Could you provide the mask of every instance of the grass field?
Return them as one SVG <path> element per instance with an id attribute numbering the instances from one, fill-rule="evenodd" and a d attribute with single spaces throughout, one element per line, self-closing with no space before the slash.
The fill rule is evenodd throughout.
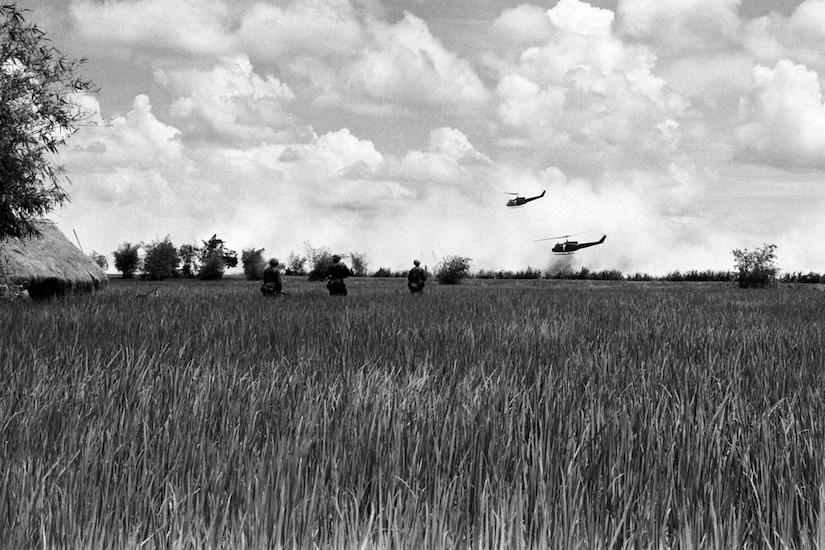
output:
<path id="1" fill-rule="evenodd" d="M 0 310 L 0 542 L 2 548 L 340 548 L 825 548 L 825 295 L 803 286 L 761 291 L 740 290 L 731 284 L 552 281 L 471 281 L 457 287 L 429 286 L 424 296 L 409 296 L 401 279 L 354 279 L 344 300 L 327 296 L 321 284 L 286 278 L 287 298 L 266 300 L 246 281 L 146 283 L 114 280 L 106 292 L 47 303 L 5 303 Z M 157 286 L 160 296 L 140 296 Z"/>

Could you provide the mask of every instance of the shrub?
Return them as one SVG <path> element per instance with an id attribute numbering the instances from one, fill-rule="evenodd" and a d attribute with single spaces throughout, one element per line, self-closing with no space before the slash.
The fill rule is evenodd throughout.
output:
<path id="1" fill-rule="evenodd" d="M 458 284 L 463 279 L 469 277 L 470 264 L 473 259 L 457 256 L 447 256 L 440 261 L 436 266 L 435 273 L 435 280 L 440 284 Z"/>
<path id="2" fill-rule="evenodd" d="M 776 245 L 770 244 L 765 244 L 760 248 L 750 251 L 746 249 L 736 249 L 732 251 L 735 261 L 735 267 L 738 272 L 736 278 L 739 286 L 743 288 L 762 288 L 775 286 L 778 268 L 775 264 L 775 253 Z"/>
<path id="3" fill-rule="evenodd" d="M 406 278 L 409 272 L 405 270 L 393 271 L 389 268 L 385 267 L 381 267 L 371 275 L 374 277 L 387 277 L 402 278 Z M 432 276 L 428 271 L 427 273 L 428 279 Z"/>
<path id="4" fill-rule="evenodd" d="M 482 279 L 541 279 L 541 270 L 529 266 L 524 270 L 519 270 L 515 271 L 505 270 L 494 271 L 490 270 L 480 270 L 475 276 L 475 278 Z"/>
<path id="5" fill-rule="evenodd" d="M 220 239 L 215 234 L 208 240 L 203 242 L 204 246 L 197 250 L 199 255 L 200 267 L 197 272 L 197 277 L 202 280 L 218 280 L 222 278 L 224 273 L 225 268 L 232 268 L 237 266 L 238 262 L 237 253 L 227 248 L 224 241 Z"/>
<path id="6" fill-rule="evenodd" d="M 99 253 L 93 250 L 89 255 L 89 258 L 93 261 L 104 270 L 108 269 L 108 262 L 105 255 Z"/>
<path id="7" fill-rule="evenodd" d="M 222 254 L 217 250 L 213 250 L 203 261 L 196 277 L 201 280 L 218 280 L 222 279 L 226 265 Z"/>
<path id="8" fill-rule="evenodd" d="M 366 260 L 366 254 L 362 253 L 350 252 L 349 256 L 350 256 L 351 265 L 350 268 L 353 276 L 362 277 L 367 275 L 368 264 Z"/>
<path id="9" fill-rule="evenodd" d="M 146 279 L 155 280 L 162 280 L 167 278 L 180 276 L 177 269 L 180 262 L 180 258 L 175 247 L 168 236 L 161 241 L 156 241 L 150 244 L 144 246 L 146 253 L 143 263 L 142 270 L 142 277 Z"/>
<path id="10" fill-rule="evenodd" d="M 301 256 L 290 251 L 287 262 L 285 273 L 287 275 L 307 275 L 305 267 L 307 261 L 307 257 Z"/>
<path id="11" fill-rule="evenodd" d="M 200 263 L 199 259 L 200 255 L 200 249 L 194 245 L 190 244 L 184 244 L 179 248 L 178 253 L 180 259 L 182 263 L 181 272 L 181 276 L 188 278 L 194 278 L 200 268 Z"/>
<path id="12" fill-rule="evenodd" d="M 261 280 L 263 277 L 263 272 L 266 265 L 266 262 L 263 257 L 264 248 L 258 249 L 251 248 L 242 251 L 242 261 L 244 273 L 247 280 Z"/>
<path id="13" fill-rule="evenodd" d="M 332 263 L 332 253 L 326 248 L 314 248 L 309 245 L 309 243 L 306 243 L 307 255 L 311 268 L 307 278 L 311 281 L 319 281 L 325 279 L 327 270 Z"/>
<path id="14" fill-rule="evenodd" d="M 137 270 L 138 271 L 140 264 L 139 253 L 139 245 L 127 242 L 123 242 L 113 254 L 115 262 L 115 269 L 122 273 L 122 277 L 126 279 L 132 278 Z"/>

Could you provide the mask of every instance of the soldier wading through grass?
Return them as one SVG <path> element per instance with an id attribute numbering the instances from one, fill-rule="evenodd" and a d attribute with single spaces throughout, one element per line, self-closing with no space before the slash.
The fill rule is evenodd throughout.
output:
<path id="1" fill-rule="evenodd" d="M 423 293 L 424 288 L 427 277 L 425 270 L 420 267 L 420 260 L 414 260 L 414 266 L 408 273 L 408 287 L 411 293 L 414 294 Z"/>
<path id="2" fill-rule="evenodd" d="M 347 296 L 347 290 L 344 279 L 349 277 L 351 273 L 348 267 L 344 264 L 340 262 L 341 258 L 337 254 L 332 256 L 332 263 L 327 270 L 326 277 L 327 279 L 326 286 L 331 296 Z"/>
<path id="3" fill-rule="evenodd" d="M 278 296 L 282 294 L 282 287 L 281 276 L 279 268 L 279 263 L 277 259 L 273 258 L 269 260 L 269 265 L 263 270 L 263 283 L 261 287 L 261 291 L 264 296 Z"/>

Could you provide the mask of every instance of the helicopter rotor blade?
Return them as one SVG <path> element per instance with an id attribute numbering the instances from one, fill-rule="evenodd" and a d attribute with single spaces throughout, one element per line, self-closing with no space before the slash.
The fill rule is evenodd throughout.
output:
<path id="1" fill-rule="evenodd" d="M 565 239 L 572 236 L 575 236 L 596 231 L 597 230 L 587 230 L 589 231 L 584 231 L 571 234 L 567 234 L 562 236 L 551 237 L 542 239 L 535 240 L 534 242 L 542 241 L 547 240 L 561 239 L 563 238 Z"/>

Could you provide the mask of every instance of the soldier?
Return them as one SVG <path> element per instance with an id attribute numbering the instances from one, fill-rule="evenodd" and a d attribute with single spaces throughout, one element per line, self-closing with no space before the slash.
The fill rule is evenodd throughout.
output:
<path id="1" fill-rule="evenodd" d="M 279 263 L 277 259 L 273 258 L 269 260 L 269 265 L 264 269 L 263 276 L 263 283 L 261 287 L 261 291 L 264 296 L 279 296 L 282 292 L 282 287 L 281 276 L 279 268 Z"/>
<path id="2" fill-rule="evenodd" d="M 407 278 L 408 278 L 408 288 L 412 294 L 423 293 L 424 288 L 427 277 L 425 270 L 420 267 L 420 263 L 418 260 L 414 260 L 414 267 L 409 270 Z"/>
<path id="3" fill-rule="evenodd" d="M 336 254 L 332 256 L 332 263 L 326 271 L 327 281 L 326 286 L 331 296 L 347 296 L 347 290 L 344 279 L 351 275 L 349 268 L 344 264 L 340 262 L 341 258 Z"/>

